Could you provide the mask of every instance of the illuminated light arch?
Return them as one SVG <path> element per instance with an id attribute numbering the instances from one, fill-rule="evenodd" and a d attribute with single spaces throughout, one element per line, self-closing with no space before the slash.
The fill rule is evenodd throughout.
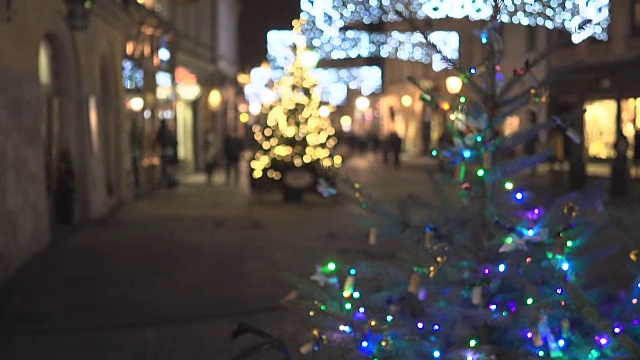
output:
<path id="1" fill-rule="evenodd" d="M 307 38 L 314 39 L 311 45 L 318 49 L 324 59 L 337 59 L 349 57 L 368 57 L 399 58 L 406 57 L 406 60 L 428 62 L 423 58 L 399 56 L 397 48 L 383 50 L 399 40 L 391 33 L 369 33 L 365 31 L 345 30 L 345 26 L 357 24 L 373 24 L 381 22 L 398 22 L 403 20 L 395 11 L 402 8 L 408 17 L 419 19 L 466 18 L 473 20 L 487 20 L 492 14 L 492 0 L 301 0 L 301 18 L 307 20 L 302 29 Z M 610 0 L 505 0 L 499 16 L 500 22 L 520 24 L 524 26 L 544 26 L 550 29 L 564 29 L 572 33 L 572 42 L 578 43 L 590 37 L 605 41 L 608 40 L 607 28 L 610 22 Z M 403 47 L 421 47 L 417 44 L 425 40 L 407 35 L 405 37 L 411 44 L 403 44 Z"/>
<path id="2" fill-rule="evenodd" d="M 311 75 L 318 79 L 318 87 L 323 101 L 335 106 L 343 104 L 347 97 L 349 89 L 358 90 L 365 96 L 382 91 L 382 69 L 377 66 L 359 66 L 361 67 L 337 68 L 316 68 L 311 71 Z M 276 81 L 284 74 L 284 70 L 293 64 L 295 57 L 293 50 L 297 35 L 291 30 L 272 30 L 267 33 L 267 58 L 270 63 L 270 67 L 260 67 L 252 69 L 250 74 L 251 82 L 244 88 L 245 96 L 249 102 L 261 102 L 263 93 L 267 92 L 271 81 Z"/>

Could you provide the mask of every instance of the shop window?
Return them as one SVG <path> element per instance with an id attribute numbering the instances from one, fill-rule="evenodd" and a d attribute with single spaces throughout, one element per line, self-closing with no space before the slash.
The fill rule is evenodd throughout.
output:
<path id="1" fill-rule="evenodd" d="M 630 98 L 621 100 L 621 131 L 627 139 L 630 145 L 629 150 L 629 156 L 633 156 L 633 151 L 637 129 L 640 129 L 640 98 Z"/>
<path id="2" fill-rule="evenodd" d="M 509 136 L 518 131 L 520 127 L 520 117 L 516 115 L 512 115 L 512 116 L 507 117 L 503 125 L 502 126 L 502 130 L 503 136 Z"/>
<path id="3" fill-rule="evenodd" d="M 632 35 L 640 35 L 640 0 L 633 0 L 632 3 L 630 24 L 631 24 L 631 31 Z"/>
<path id="4" fill-rule="evenodd" d="M 617 130 L 617 101 L 613 99 L 604 99 L 600 100 L 589 101 L 585 102 L 584 128 L 585 138 L 585 144 L 589 157 L 595 158 L 606 159 L 613 158 L 615 155 L 614 145 L 616 140 Z"/>

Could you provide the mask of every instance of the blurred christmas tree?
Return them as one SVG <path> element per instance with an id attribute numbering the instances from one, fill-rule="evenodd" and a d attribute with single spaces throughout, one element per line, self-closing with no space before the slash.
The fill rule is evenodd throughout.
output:
<path id="1" fill-rule="evenodd" d="M 497 70 L 503 51 L 497 16 L 501 2 L 496 2 L 493 19 L 478 33 L 485 50 L 483 63 L 473 68 L 463 67 L 453 60 L 445 58 L 474 94 L 452 107 L 449 116 L 453 140 L 451 146 L 439 150 L 446 164 L 455 169 L 453 178 L 432 191 L 441 199 L 436 203 L 424 203 L 415 198 L 407 199 L 400 212 L 390 210 L 365 194 L 358 184 L 353 184 L 352 192 L 362 208 L 369 211 L 371 221 L 370 244 L 377 244 L 383 237 L 408 240 L 393 245 L 398 254 L 394 261 L 362 263 L 349 268 L 333 262 L 318 267 L 309 281 L 301 281 L 299 298 L 288 302 L 304 307 L 314 324 L 311 340 L 299 349 L 303 355 L 327 347 L 341 348 L 347 352 L 339 358 L 500 360 L 546 358 L 571 359 L 640 359 L 640 287 L 638 250 L 626 249 L 622 238 L 617 245 L 627 250 L 632 286 L 622 290 L 590 279 L 589 266 L 611 249 L 588 245 L 598 234 L 602 216 L 602 186 L 595 184 L 580 193 L 575 192 L 556 198 L 544 207 L 514 182 L 516 174 L 547 160 L 551 154 L 545 151 L 518 158 L 509 157 L 514 148 L 524 144 L 541 131 L 556 126 L 578 144 L 582 139 L 564 120 L 576 114 L 561 114 L 544 123 L 521 130 L 507 137 L 500 135 L 499 126 L 519 108 L 544 101 L 545 89 L 552 77 L 539 81 L 527 74 L 549 54 L 549 50 L 526 62 L 507 81 L 497 81 Z M 441 103 L 436 94 L 422 88 L 424 101 L 436 107 Z M 434 44 L 426 40 L 428 46 L 441 53 Z M 620 264 L 620 277 L 626 271 Z"/>
<path id="2" fill-rule="evenodd" d="M 265 121 L 251 126 L 259 146 L 251 163 L 253 179 L 265 177 L 275 180 L 283 180 L 286 191 L 294 192 L 294 197 L 300 194 L 304 189 L 312 187 L 321 178 L 321 183 L 329 177 L 332 169 L 342 166 L 342 156 L 332 154 L 332 149 L 337 143 L 334 129 L 328 116 L 329 109 L 321 103 L 321 95 L 317 88 L 317 80 L 310 73 L 318 61 L 317 55 L 306 48 L 306 38 L 301 34 L 300 27 L 302 20 L 294 20 L 294 30 L 297 37 L 294 50 L 295 58 L 292 65 L 285 70 L 284 74 L 272 87 L 277 99 L 271 104 Z"/>

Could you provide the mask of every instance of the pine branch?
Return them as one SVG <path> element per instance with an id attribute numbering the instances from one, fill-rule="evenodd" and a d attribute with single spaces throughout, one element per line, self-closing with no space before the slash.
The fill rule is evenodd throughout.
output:
<path id="1" fill-rule="evenodd" d="M 446 56 L 442 50 L 434 43 L 429 38 L 429 32 L 423 32 L 422 30 L 415 20 L 408 17 L 402 12 L 397 11 L 397 14 L 410 25 L 414 32 L 420 33 L 423 37 L 426 46 L 436 53 L 440 55 L 443 61 L 462 78 L 465 83 L 469 84 L 472 90 L 481 98 L 485 96 L 486 92 L 477 82 L 471 79 L 466 69 L 461 66 L 456 60 Z"/>
<path id="2" fill-rule="evenodd" d="M 548 160 L 552 155 L 552 150 L 545 150 L 530 156 L 502 162 L 497 164 L 496 166 L 489 170 L 485 176 L 488 182 L 494 182 L 507 177 L 510 177 L 522 171 L 530 168 Z"/>
<path id="3" fill-rule="evenodd" d="M 505 153 L 520 145 L 521 145 L 532 139 L 540 132 L 548 129 L 552 127 L 553 123 L 549 121 L 529 127 L 528 127 L 515 133 L 508 137 L 502 139 L 497 143 L 495 151 L 496 154 Z"/>

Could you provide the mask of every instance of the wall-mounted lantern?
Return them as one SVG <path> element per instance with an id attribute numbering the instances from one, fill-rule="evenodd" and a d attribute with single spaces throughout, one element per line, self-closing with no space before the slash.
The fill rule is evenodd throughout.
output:
<path id="1" fill-rule="evenodd" d="M 88 27 L 90 12 L 94 4 L 94 0 L 66 0 L 67 8 L 67 19 L 69 26 L 72 31 L 85 31 Z"/>

